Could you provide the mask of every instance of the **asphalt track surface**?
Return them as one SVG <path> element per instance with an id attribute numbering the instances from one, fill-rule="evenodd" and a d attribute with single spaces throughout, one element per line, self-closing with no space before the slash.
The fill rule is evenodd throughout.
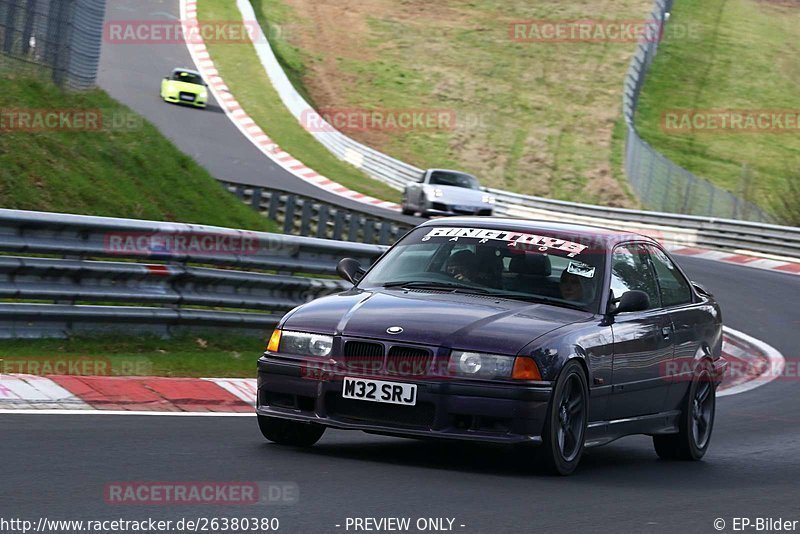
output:
<path id="1" fill-rule="evenodd" d="M 151 122 L 185 153 L 192 157 L 218 179 L 242 184 L 271 187 L 309 196 L 348 208 L 417 225 L 421 220 L 348 199 L 320 189 L 299 179 L 269 159 L 244 136 L 229 119 L 209 91 L 208 107 L 204 110 L 164 103 L 159 96 L 161 79 L 177 67 L 196 68 L 185 44 L 151 43 L 103 44 L 98 80 L 99 85 L 112 96 L 126 104 Z M 108 0 L 106 20 L 159 21 L 178 20 L 180 11 L 177 0 Z"/>
<path id="2" fill-rule="evenodd" d="M 0 415 L 0 518 L 48 519 L 171 519 L 205 517 L 278 517 L 282 532 L 314 533 L 343 532 L 347 517 L 412 517 L 454 517 L 456 532 L 715 532 L 714 519 L 723 518 L 730 533 L 733 517 L 800 519 L 800 401 L 797 378 L 785 378 L 748 392 L 719 399 L 711 449 L 702 463 L 678 463 L 658 461 L 648 437 L 629 437 L 586 453 L 577 474 L 566 479 L 525 474 L 519 464 L 529 458 L 499 448 L 456 443 L 440 444 L 329 430 L 318 445 L 308 451 L 283 447 L 264 442 L 253 418 L 81 415 Z M 800 277 L 691 258 L 679 259 L 692 278 L 708 287 L 722 303 L 725 324 L 770 343 L 787 357 L 787 369 L 795 368 L 800 336 L 800 315 L 795 302 L 800 294 Z M 264 170 L 267 166 L 243 139 L 235 147 L 207 152 L 216 143 L 214 136 L 228 127 L 224 115 L 161 107 L 152 83 L 142 78 L 188 57 L 179 49 L 144 55 L 131 49 L 114 59 L 134 64 L 113 66 L 104 58 L 103 85 L 139 111 L 163 110 L 147 116 L 213 172 L 248 168 Z M 104 501 L 104 486 L 118 481 L 289 481 L 299 485 L 299 503 L 289 506 L 256 506 L 159 507 L 110 505 Z M 147 13 L 126 13 L 121 7 L 159 4 L 137 0 L 133 2 L 110 2 L 110 11 L 124 19 Z M 112 72 L 128 72 L 126 81 L 109 81 Z M 210 127 L 205 121 L 221 121 Z"/>

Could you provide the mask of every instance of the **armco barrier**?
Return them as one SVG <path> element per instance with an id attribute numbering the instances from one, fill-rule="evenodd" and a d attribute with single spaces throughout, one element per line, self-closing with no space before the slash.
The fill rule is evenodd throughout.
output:
<path id="1" fill-rule="evenodd" d="M 795 258 L 800 257 L 800 229 L 755 223 L 587 205 L 544 199 L 531 200 L 521 195 L 495 190 L 489 190 L 500 198 L 507 197 L 509 202 L 497 212 L 506 217 L 597 225 L 648 235 L 667 245 L 736 251 L 749 251 L 758 254 Z M 378 218 L 368 213 L 362 213 L 327 204 L 319 200 L 278 190 L 224 182 L 225 187 L 247 204 L 281 224 L 285 233 L 297 235 L 382 244 L 391 244 L 404 234 L 410 227 L 400 219 L 400 215 L 387 211 L 385 217 Z"/>
<path id="2" fill-rule="evenodd" d="M 800 257 L 800 228 L 711 217 L 614 208 L 548 199 L 499 190 L 491 189 L 497 200 L 496 214 L 514 217 L 550 219 L 566 222 L 588 223 L 636 231 L 652 235 L 669 244 L 702 247 L 736 251 L 741 249 L 762 253 L 795 258 Z M 310 132 L 337 156 L 364 170 L 369 175 L 399 189 L 408 181 L 419 176 L 423 170 L 385 155 L 361 144 L 336 131 Z M 293 87 L 276 58 L 268 42 L 261 40 L 254 45 L 268 75 L 286 107 L 299 119 L 312 108 Z M 635 92 L 637 98 L 640 86 L 631 85 L 630 77 L 626 80 L 625 97 L 626 117 L 632 117 L 631 104 Z M 256 20 L 254 11 L 248 0 L 236 0 L 244 20 Z M 631 153 L 627 153 L 626 164 L 642 160 Z M 666 4 L 659 0 L 654 12 L 662 14 Z M 640 49 L 633 61 L 641 62 L 646 59 Z M 629 150 L 634 150 L 634 144 L 628 144 Z"/>
<path id="3" fill-rule="evenodd" d="M 365 265 L 371 264 L 386 248 L 379 246 L 195 225 L 0 209 L 0 299 L 0 337 L 64 337 L 75 333 L 123 330 L 167 335 L 183 329 L 221 327 L 266 333 L 286 311 L 314 298 L 346 289 L 349 285 L 333 277 L 321 278 L 313 275 L 334 275 L 337 262 L 344 256 L 355 257 Z"/>

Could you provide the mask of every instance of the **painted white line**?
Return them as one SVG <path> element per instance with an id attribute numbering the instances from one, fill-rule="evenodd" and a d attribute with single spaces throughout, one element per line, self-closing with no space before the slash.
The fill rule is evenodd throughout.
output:
<path id="1" fill-rule="evenodd" d="M 718 392 L 716 397 L 723 397 L 743 393 L 765 385 L 779 377 L 783 373 L 785 366 L 785 358 L 779 351 L 770 345 L 760 340 L 741 332 L 727 327 L 723 327 L 724 332 L 729 336 L 751 345 L 764 354 L 769 359 L 769 364 L 763 373 L 754 379 Z"/>
<path id="2" fill-rule="evenodd" d="M 230 393 L 242 400 L 254 406 L 257 393 L 257 379 L 213 378 L 203 378 L 202 380 L 213 382 Z"/>
<path id="3" fill-rule="evenodd" d="M 190 417 L 251 417 L 255 415 L 255 412 L 172 412 L 146 411 L 104 410 L 76 410 L 46 409 L 0 409 L 0 414 L 54 415 L 118 415 L 141 416 L 167 416 Z"/>
<path id="4" fill-rule="evenodd" d="M 14 374 L 14 375 L 0 375 L 0 401 L 7 402 L 17 405 L 27 405 L 37 408 L 44 406 L 71 406 L 75 408 L 88 408 L 87 404 L 78 397 L 48 378 L 36 375 Z"/>

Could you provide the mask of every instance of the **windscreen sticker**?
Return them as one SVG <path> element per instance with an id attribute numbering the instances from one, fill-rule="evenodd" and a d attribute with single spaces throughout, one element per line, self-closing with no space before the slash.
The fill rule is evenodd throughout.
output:
<path id="1" fill-rule="evenodd" d="M 431 229 L 429 233 L 423 237 L 421 241 L 427 241 L 434 237 L 451 238 L 448 240 L 457 242 L 460 238 L 469 239 L 477 239 L 481 243 L 485 243 L 491 240 L 503 241 L 507 242 L 509 247 L 514 247 L 524 250 L 536 250 L 543 252 L 554 250 L 565 252 L 567 257 L 574 257 L 584 251 L 589 246 L 556 238 L 525 233 L 497 230 L 470 228 L 459 228 L 437 227 Z"/>
<path id="2" fill-rule="evenodd" d="M 567 269 L 568 273 L 587 278 L 593 278 L 595 273 L 595 267 L 586 264 L 581 262 L 570 262 Z"/>

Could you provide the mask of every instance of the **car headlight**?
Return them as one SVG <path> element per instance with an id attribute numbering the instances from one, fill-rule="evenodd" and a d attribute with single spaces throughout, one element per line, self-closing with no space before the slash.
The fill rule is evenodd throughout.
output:
<path id="1" fill-rule="evenodd" d="M 444 195 L 444 191 L 440 189 L 436 188 L 431 191 L 431 195 L 434 197 L 438 198 L 443 196 Z"/>
<path id="2" fill-rule="evenodd" d="M 489 195 L 483 195 L 482 200 L 485 203 L 491 204 L 495 204 L 496 200 L 495 196 Z"/>
<path id="3" fill-rule="evenodd" d="M 536 362 L 531 358 L 523 356 L 517 357 L 466 351 L 452 351 L 448 366 L 449 374 L 458 376 L 488 379 L 542 380 Z"/>
<path id="4" fill-rule="evenodd" d="M 461 376 L 492 379 L 495 378 L 511 378 L 515 358 L 510 356 L 506 356 L 474 352 L 460 351 L 452 351 L 449 363 L 449 370 L 451 374 Z"/>
<path id="5" fill-rule="evenodd" d="M 332 336 L 281 330 L 276 329 L 273 333 L 268 346 L 268 351 L 289 354 L 322 357 L 330 355 L 333 344 L 333 338 Z"/>
<path id="6" fill-rule="evenodd" d="M 207 100 L 208 95 L 207 92 L 202 92 L 204 93 L 200 93 L 199 98 L 201 100 Z"/>

